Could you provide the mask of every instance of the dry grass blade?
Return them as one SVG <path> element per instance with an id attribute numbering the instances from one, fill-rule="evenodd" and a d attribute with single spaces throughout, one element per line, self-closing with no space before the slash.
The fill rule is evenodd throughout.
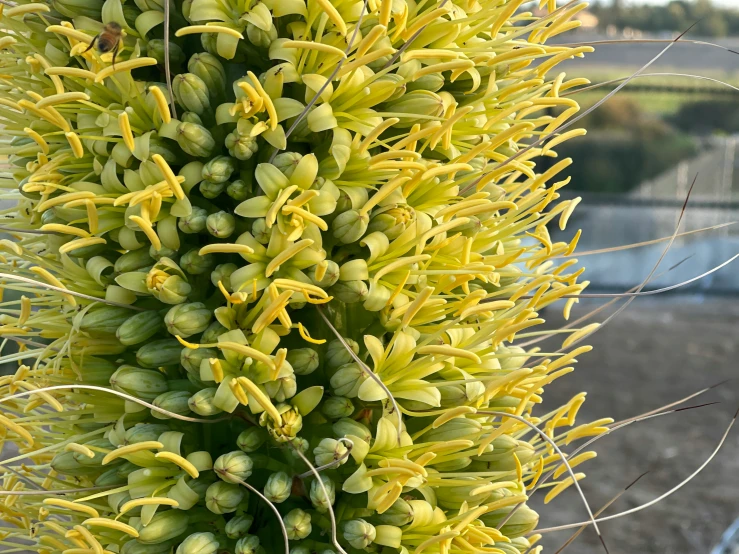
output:
<path id="1" fill-rule="evenodd" d="M 614 503 L 640 480 L 650 472 L 648 470 L 640 475 L 617 494 L 595 513 L 595 517 L 599 516 Z M 575 541 L 580 534 L 587 528 L 583 526 L 574 533 L 554 554 L 559 554 Z"/>
<path id="2" fill-rule="evenodd" d="M 596 519 L 597 523 L 611 520 L 626 516 L 640 511 L 658 503 L 670 496 L 688 483 L 695 477 L 710 463 L 720 450 L 734 425 L 739 414 L 739 409 L 732 418 L 723 435 L 716 447 L 705 461 L 690 475 L 680 483 L 660 496 L 648 502 L 631 509 L 608 516 Z M 537 529 L 536 533 L 548 533 L 590 525 L 593 523 L 591 521 L 582 522 L 541 529 Z"/>
<path id="3" fill-rule="evenodd" d="M 283 536 L 285 548 L 285 554 L 289 554 L 290 550 L 289 543 L 289 539 L 287 534 L 287 530 L 282 519 L 282 517 L 275 505 L 253 486 L 239 479 L 232 476 L 231 478 L 235 480 L 239 484 L 243 486 L 261 498 L 270 508 L 276 516 Z"/>
<path id="4" fill-rule="evenodd" d="M 177 117 L 174 94 L 173 93 L 170 66 L 170 15 L 170 0 L 164 0 L 164 46 L 165 68 L 165 73 L 167 86 L 170 99 L 172 113 L 172 117 L 176 119 Z"/>
<path id="5" fill-rule="evenodd" d="M 392 404 L 397 417 L 398 425 L 397 423 L 398 440 L 399 442 L 402 432 L 401 412 L 393 395 L 385 384 L 356 354 L 323 312 L 321 306 L 316 306 L 317 311 L 323 320 L 340 342 L 363 371 L 381 387 Z"/>
<path id="6" fill-rule="evenodd" d="M 713 82 L 722 85 L 739 92 L 739 88 L 726 82 L 714 78 L 692 74 L 678 73 L 672 73 L 666 72 L 664 73 L 648 73 L 638 75 L 638 78 L 663 76 L 684 77 Z M 627 79 L 628 77 L 614 79 L 594 84 L 563 93 L 560 97 L 567 97 L 579 93 L 618 83 Z"/>
<path id="7" fill-rule="evenodd" d="M 334 512 L 328 492 L 321 478 L 317 468 L 313 465 L 303 453 L 291 443 L 295 451 L 298 455 L 309 468 L 311 474 L 313 474 L 319 485 L 326 501 L 326 505 L 330 520 L 331 526 L 331 539 L 332 543 L 341 554 L 347 554 L 338 542 L 337 533 L 337 524 Z"/>
<path id="8" fill-rule="evenodd" d="M 0 490 L 0 496 L 44 496 L 60 494 L 75 494 L 81 492 L 104 490 L 113 488 L 116 486 L 97 486 L 95 487 L 90 487 L 75 489 L 46 490 L 24 491 L 12 491 Z"/>
<path id="9" fill-rule="evenodd" d="M 668 236 L 646 241 L 613 247 L 585 251 L 557 256 L 551 259 L 579 257 L 620 251 L 647 246 L 670 240 L 673 236 Z M 736 224 L 738 222 L 728 222 L 712 226 L 698 229 L 677 234 L 675 238 L 685 237 L 694 234 L 718 229 Z"/>
<path id="10" fill-rule="evenodd" d="M 609 40 L 601 40 L 561 44 L 557 46 L 566 47 L 593 46 L 600 45 L 617 44 L 640 43 L 665 43 L 672 42 L 672 39 L 613 39 Z M 718 44 L 705 41 L 695 40 L 682 40 L 683 43 L 690 44 L 708 46 L 716 48 L 736 54 L 739 54 L 739 52 Z"/>
<path id="11" fill-rule="evenodd" d="M 0 278 L 27 283 L 57 292 L 102 303 L 109 305 L 127 308 L 137 311 L 146 311 L 142 308 L 122 303 L 115 302 L 70 290 L 54 286 L 43 282 L 20 276 L 4 273 L 0 273 Z"/>
<path id="12" fill-rule="evenodd" d="M 577 491 L 580 496 L 590 518 L 590 520 L 607 554 L 608 549 L 605 543 L 592 511 L 582 490 L 575 474 L 564 454 L 559 447 L 545 432 L 541 430 L 535 425 L 523 417 L 505 412 L 485 410 L 475 412 L 478 414 L 512 418 L 523 423 L 536 433 L 550 446 L 556 451 L 566 466 L 569 474 Z M 501 523 L 498 528 L 502 527 L 503 523 Z"/>
<path id="13" fill-rule="evenodd" d="M 230 418 L 224 417 L 212 419 L 195 418 L 178 414 L 164 409 L 128 394 L 115 390 L 93 385 L 71 384 L 69 385 L 57 385 L 35 389 L 0 398 L 0 403 L 28 396 L 42 392 L 48 392 L 58 390 L 92 390 L 112 394 L 124 399 L 146 407 L 157 412 L 182 421 L 198 423 L 217 423 Z"/>
<path id="14" fill-rule="evenodd" d="M 41 489 L 41 492 L 45 492 L 41 486 L 35 483 L 10 466 L 0 465 L 0 470 L 9 471 L 17 476 L 21 480 L 37 489 Z"/>
<path id="15" fill-rule="evenodd" d="M 60 234 L 55 231 L 29 230 L 17 229 L 12 227 L 0 226 L 0 231 L 4 231 L 9 233 L 28 234 L 36 234 L 40 235 L 55 234 Z"/>

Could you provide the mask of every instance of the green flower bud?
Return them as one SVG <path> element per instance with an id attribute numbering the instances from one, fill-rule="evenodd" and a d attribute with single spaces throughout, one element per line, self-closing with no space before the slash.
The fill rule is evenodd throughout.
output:
<path id="1" fill-rule="evenodd" d="M 181 267 L 188 273 L 192 275 L 199 275 L 208 271 L 212 268 L 214 261 L 213 256 L 209 254 L 202 256 L 199 254 L 197 249 L 192 249 L 181 257 L 180 262 Z"/>
<path id="2" fill-rule="evenodd" d="M 230 286 L 230 275 L 239 268 L 233 263 L 218 264 L 211 273 L 211 281 L 214 286 L 217 286 L 219 281 L 228 289 Z"/>
<path id="3" fill-rule="evenodd" d="M 295 395 L 297 391 L 297 384 L 294 375 L 288 375 L 288 376 L 264 383 L 264 386 L 269 397 L 279 402 L 284 402 Z"/>
<path id="4" fill-rule="evenodd" d="M 369 546 L 376 539 L 376 530 L 374 526 L 362 519 L 356 519 L 347 522 L 344 527 L 343 532 L 343 536 L 352 547 L 362 550 Z"/>
<path id="5" fill-rule="evenodd" d="M 461 418 L 455 418 L 434 429 L 429 430 L 424 436 L 424 441 L 434 442 L 436 441 L 443 442 L 460 439 L 469 439 L 474 440 L 481 431 L 482 427 L 479 421 L 471 419 Z"/>
<path id="6" fill-rule="evenodd" d="M 238 480 L 244 481 L 251 475 L 253 466 L 252 459 L 246 454 L 241 451 L 234 451 L 227 454 L 222 455 L 216 459 L 213 468 L 216 474 L 224 481 L 237 484 Z"/>
<path id="7" fill-rule="evenodd" d="M 322 466 L 337 462 L 336 467 L 344 464 L 347 460 L 348 449 L 343 442 L 330 438 L 325 438 L 320 441 L 318 445 L 313 451 L 315 458 L 315 462 L 317 466 Z"/>
<path id="8" fill-rule="evenodd" d="M 225 90 L 226 80 L 226 73 L 223 66 L 216 56 L 206 52 L 201 52 L 193 55 L 188 62 L 188 71 L 197 76 L 205 83 L 209 91 L 215 94 Z"/>
<path id="9" fill-rule="evenodd" d="M 201 125 L 195 123 L 185 122 L 181 122 L 176 129 L 176 140 L 184 152 L 192 156 L 199 157 L 205 157 L 209 156 L 215 147 L 215 140 L 209 131 Z"/>
<path id="10" fill-rule="evenodd" d="M 217 197 L 225 190 L 227 186 L 225 182 L 221 183 L 212 182 L 204 180 L 199 185 L 199 189 L 201 193 L 204 197 L 209 199 L 213 199 Z"/>
<path id="11" fill-rule="evenodd" d="M 311 483 L 309 496 L 312 504 L 318 513 L 325 513 L 328 511 L 328 507 L 335 503 L 335 494 L 336 490 L 334 482 L 328 477 L 324 475 L 320 475 L 321 481 L 314 479 Z M 328 494 L 328 499 L 324 492 L 324 488 Z M 321 487 L 321 483 L 323 483 L 323 487 Z"/>
<path id="12" fill-rule="evenodd" d="M 287 530 L 287 535 L 290 540 L 300 540 L 305 538 L 312 532 L 311 516 L 307 513 L 300 509 L 293 509 L 283 518 L 283 522 Z"/>
<path id="13" fill-rule="evenodd" d="M 146 527 L 142 526 L 138 529 L 139 535 L 137 539 L 140 543 L 147 544 L 158 544 L 177 537 L 181 535 L 187 531 L 189 517 L 186 512 L 181 510 L 169 510 L 156 513 L 150 522 Z"/>
<path id="14" fill-rule="evenodd" d="M 238 515 L 234 517 L 226 523 L 225 530 L 226 535 L 231 539 L 237 539 L 248 533 L 254 521 L 254 517 L 248 514 Z"/>
<path id="15" fill-rule="evenodd" d="M 181 352 L 180 362 L 187 372 L 199 375 L 201 362 L 210 358 L 218 358 L 218 352 L 216 349 L 208 348 L 201 348 L 195 349 L 183 348 Z"/>
<path id="16" fill-rule="evenodd" d="M 282 152 L 276 156 L 272 162 L 273 165 L 289 178 L 299 163 L 303 156 L 301 154 L 294 152 Z"/>
<path id="17" fill-rule="evenodd" d="M 427 120 L 414 117 L 414 115 L 429 116 L 440 116 L 444 108 L 443 100 L 437 94 L 427 91 L 413 91 L 405 94 L 394 100 L 388 101 L 383 105 L 390 111 L 405 114 L 398 125 L 399 128 L 410 127 L 416 123 L 422 123 Z"/>
<path id="18" fill-rule="evenodd" d="M 177 541 L 171 540 L 156 544 L 143 544 L 135 540 L 129 540 L 124 543 L 120 551 L 121 554 L 171 554 L 173 546 Z"/>
<path id="19" fill-rule="evenodd" d="M 216 514 L 221 514 L 235 512 L 245 495 L 244 490 L 240 485 L 231 484 L 223 481 L 218 481 L 208 487 L 205 498 L 206 506 L 210 511 Z"/>
<path id="20" fill-rule="evenodd" d="M 362 237 L 367 230 L 369 222 L 369 216 L 361 213 L 355 210 L 349 210 L 337 216 L 332 223 L 333 236 L 343 244 L 355 243 Z"/>
<path id="21" fill-rule="evenodd" d="M 182 353 L 182 345 L 177 341 L 173 339 L 163 339 L 147 343 L 136 351 L 136 361 L 142 366 L 151 369 L 179 364 Z"/>
<path id="22" fill-rule="evenodd" d="M 124 435 L 124 440 L 125 444 L 133 444 L 141 442 L 156 441 L 161 434 L 170 430 L 168 426 L 163 424 L 139 423 L 128 429 Z"/>
<path id="23" fill-rule="evenodd" d="M 252 228 L 251 232 L 257 242 L 261 244 L 267 245 L 271 239 L 272 233 L 272 227 L 267 227 L 266 221 L 263 217 L 252 221 Z"/>
<path id="24" fill-rule="evenodd" d="M 376 210 L 373 214 L 371 220 L 367 229 L 368 233 L 377 231 L 382 232 L 391 240 L 395 239 L 410 226 L 415 224 L 416 218 L 415 210 L 406 204 L 396 204 Z"/>
<path id="25" fill-rule="evenodd" d="M 106 471 L 99 476 L 95 480 L 95 486 L 106 487 L 115 487 L 120 486 L 126 483 L 126 478 L 118 475 L 119 465 L 118 467 L 114 467 Z"/>
<path id="26" fill-rule="evenodd" d="M 281 503 L 288 499 L 290 496 L 292 488 L 292 481 L 288 474 L 282 471 L 270 474 L 264 489 L 264 496 L 272 502 L 275 503 Z"/>
<path id="27" fill-rule="evenodd" d="M 354 406 L 352 402 L 349 398 L 338 396 L 332 396 L 325 400 L 321 407 L 321 413 L 329 419 L 336 419 L 350 417 L 354 412 Z"/>
<path id="28" fill-rule="evenodd" d="M 328 344 L 325 361 L 328 367 L 334 369 L 349 363 L 354 360 L 352 356 L 341 341 L 337 339 L 329 342 Z M 358 343 L 352 339 L 346 337 L 345 341 L 354 353 L 358 355 L 360 349 Z"/>
<path id="29" fill-rule="evenodd" d="M 301 437 L 296 437 L 290 441 L 291 447 L 288 451 L 294 459 L 300 459 L 299 453 L 306 454 L 310 446 L 308 441 Z"/>
<path id="30" fill-rule="evenodd" d="M 274 24 L 266 31 L 263 30 L 249 22 L 246 27 L 247 37 L 250 42 L 255 46 L 262 48 L 269 48 L 273 41 L 278 38 L 278 34 Z"/>
<path id="31" fill-rule="evenodd" d="M 244 452 L 250 453 L 254 452 L 260 448 L 268 438 L 268 434 L 262 427 L 249 427 L 238 435 L 236 442 L 238 448 Z"/>
<path id="32" fill-rule="evenodd" d="M 288 405 L 283 405 L 278 408 L 283 422 L 279 425 L 270 417 L 266 411 L 261 414 L 259 422 L 262 427 L 266 427 L 269 434 L 278 442 L 286 442 L 296 437 L 302 428 L 302 417 L 295 407 Z"/>
<path id="33" fill-rule="evenodd" d="M 156 262 L 149 254 L 148 249 L 141 248 L 126 253 L 122 255 L 115 261 L 114 268 L 114 272 L 118 274 L 139 271 L 152 266 Z"/>
<path id="34" fill-rule="evenodd" d="M 148 401 L 152 400 L 162 393 L 168 390 L 166 378 L 161 372 L 129 366 L 123 365 L 110 378 L 110 384 L 113 389 L 123 392 Z"/>
<path id="35" fill-rule="evenodd" d="M 191 214 L 187 216 L 178 219 L 178 227 L 183 233 L 190 234 L 201 233 L 206 227 L 206 222 L 208 215 L 207 210 L 193 205 Z"/>
<path id="36" fill-rule="evenodd" d="M 188 111 L 194 112 L 200 115 L 210 108 L 210 101 L 208 91 L 208 87 L 202 79 L 193 73 L 177 74 L 172 80 L 172 87 L 177 103 Z"/>
<path id="37" fill-rule="evenodd" d="M 213 533 L 207 532 L 200 532 L 189 535 L 178 547 L 175 554 L 214 554 L 218 551 L 219 544 Z"/>
<path id="38" fill-rule="evenodd" d="M 360 387 L 367 377 L 362 368 L 357 363 L 349 363 L 339 368 L 335 374 L 330 379 L 330 385 L 335 394 L 339 396 L 345 396 L 349 398 L 356 398 Z"/>
<path id="39" fill-rule="evenodd" d="M 153 405 L 176 414 L 185 416 L 190 414 L 189 401 L 191 394 L 187 391 L 181 391 L 168 391 L 156 397 L 152 402 Z M 172 417 L 152 409 L 151 412 L 152 416 L 158 419 L 168 419 Z"/>
<path id="40" fill-rule="evenodd" d="M 252 136 L 252 132 L 254 124 L 245 119 L 240 119 L 237 123 L 237 127 L 230 133 L 226 136 L 225 145 L 228 150 L 230 155 L 240 160 L 249 160 L 258 150 L 258 145 L 257 136 Z"/>
<path id="41" fill-rule="evenodd" d="M 236 165 L 233 159 L 227 156 L 216 156 L 204 165 L 202 169 L 202 178 L 207 181 L 214 183 L 224 183 L 228 181 L 231 175 L 236 170 Z"/>
<path id="42" fill-rule="evenodd" d="M 51 468 L 58 473 L 71 476 L 80 476 L 96 474 L 99 472 L 99 467 L 87 467 L 80 464 L 74 456 L 74 452 L 62 452 L 54 455 L 50 463 Z"/>
<path id="43" fill-rule="evenodd" d="M 124 308 L 113 306 L 101 306 L 86 313 L 82 318 L 80 325 L 80 329 L 85 332 L 98 334 L 100 333 L 111 334 L 115 334 L 117 330 L 131 315 L 131 310 Z"/>
<path id="44" fill-rule="evenodd" d="M 235 554 L 258 554 L 260 547 L 260 541 L 257 535 L 246 535 L 238 540 L 235 550 Z"/>
<path id="45" fill-rule="evenodd" d="M 512 506 L 500 509 L 482 516 L 481 517 L 486 526 L 497 528 L 508 537 L 512 539 L 522 536 L 535 529 L 538 524 L 539 519 L 539 515 L 525 504 L 517 508 L 513 514 L 503 526 L 499 528 L 500 523 L 510 514 L 514 507 Z"/>
<path id="46" fill-rule="evenodd" d="M 217 389 L 215 388 L 206 388 L 199 391 L 190 397 L 188 404 L 191 411 L 202 416 L 211 416 L 222 412 L 222 410 L 214 405 L 214 399 Z"/>
<path id="47" fill-rule="evenodd" d="M 209 233 L 215 237 L 220 238 L 227 238 L 234 232 L 236 224 L 235 217 L 229 213 L 224 211 L 220 211 L 208 216 L 206 223 L 206 227 Z"/>
<path id="48" fill-rule="evenodd" d="M 331 260 L 326 260 L 327 266 L 326 270 L 323 274 L 322 279 L 317 279 L 317 266 L 312 267 L 309 271 L 308 275 L 314 285 L 318 286 L 325 289 L 335 284 L 339 278 L 340 272 L 338 264 Z"/>
<path id="49" fill-rule="evenodd" d="M 176 263 L 169 258 L 163 257 L 157 262 L 147 274 L 145 282 L 148 291 L 156 298 L 162 302 L 168 304 L 178 304 L 184 302 L 192 290 L 186 278 L 184 273 Z"/>
<path id="50" fill-rule="evenodd" d="M 202 342 L 209 343 L 216 342 L 219 336 L 229 331 L 222 325 L 217 321 L 213 321 L 203 333 L 201 338 Z"/>
<path id="51" fill-rule="evenodd" d="M 366 426 L 352 419 L 347 418 L 343 418 L 332 425 L 332 430 L 336 436 L 342 438 L 348 435 L 353 435 L 358 437 L 369 443 L 372 438 L 372 434 Z"/>
<path id="52" fill-rule="evenodd" d="M 155 58 L 160 65 L 165 64 L 165 54 L 164 39 L 152 39 L 147 44 L 147 56 Z M 174 42 L 169 42 L 169 52 L 170 62 L 172 66 L 177 67 L 183 63 L 185 59 L 185 55 L 181 48 Z"/>
<path id="53" fill-rule="evenodd" d="M 140 312 L 129 318 L 117 329 L 116 336 L 121 343 L 128 346 L 140 343 L 150 338 L 162 329 L 163 325 L 163 319 L 159 312 L 155 311 Z"/>
<path id="54" fill-rule="evenodd" d="M 188 111 L 181 114 L 181 121 L 183 122 L 194 123 L 199 125 L 203 125 L 202 118 L 197 113 Z"/>
<path id="55" fill-rule="evenodd" d="M 289 550 L 289 554 L 311 554 L 311 550 L 308 546 L 304 545 L 298 545 L 293 547 Z"/>
<path id="56" fill-rule="evenodd" d="M 369 290 L 366 283 L 360 280 L 353 281 L 340 281 L 331 287 L 329 294 L 333 296 L 344 303 L 349 304 L 364 302 L 369 293 Z"/>
<path id="57" fill-rule="evenodd" d="M 251 186 L 241 179 L 239 179 L 229 184 L 226 190 L 228 196 L 235 200 L 240 202 L 248 198 L 251 194 L 252 190 Z"/>
<path id="58" fill-rule="evenodd" d="M 314 372 L 317 368 L 319 364 L 319 357 L 317 352 L 311 348 L 301 348 L 288 351 L 287 360 L 293 368 L 296 375 L 308 375 Z"/>
<path id="59" fill-rule="evenodd" d="M 209 324 L 213 313 L 201 303 L 197 302 L 176 305 L 169 310 L 164 318 L 164 322 L 167 329 L 172 335 L 178 335 L 185 338 L 201 332 L 205 330 Z"/>
<path id="60" fill-rule="evenodd" d="M 382 514 L 378 514 L 377 517 L 380 522 L 387 525 L 400 526 L 406 525 L 412 521 L 414 516 L 414 512 L 412 506 L 406 501 L 401 498 L 398 498 L 389 509 Z"/>
<path id="61" fill-rule="evenodd" d="M 99 18 L 100 16 L 102 7 L 104 2 L 98 0 L 94 0 L 87 2 L 83 2 L 76 0 L 54 0 L 53 5 L 54 9 L 66 17 L 71 18 L 83 16 L 91 18 Z"/>

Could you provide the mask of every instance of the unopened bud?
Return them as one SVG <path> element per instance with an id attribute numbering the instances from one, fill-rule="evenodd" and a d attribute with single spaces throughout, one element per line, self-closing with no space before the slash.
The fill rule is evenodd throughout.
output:
<path id="1" fill-rule="evenodd" d="M 188 71 L 197 76 L 205 83 L 209 91 L 215 93 L 225 90 L 226 78 L 226 73 L 223 66 L 216 56 L 206 52 L 200 52 L 193 55 L 188 62 Z"/>
<path id="2" fill-rule="evenodd" d="M 367 377 L 363 369 L 357 364 L 353 362 L 340 367 L 330 380 L 330 384 L 332 389 L 336 395 L 351 398 L 356 398 L 360 387 Z"/>
<path id="3" fill-rule="evenodd" d="M 209 233 L 215 237 L 220 238 L 227 238 L 234 232 L 236 225 L 236 221 L 233 215 L 224 211 L 220 211 L 208 216 L 206 223 L 206 227 Z"/>
<path id="4" fill-rule="evenodd" d="M 152 337 L 163 328 L 163 319 L 158 311 L 151 311 L 141 312 L 129 318 L 117 329 L 116 336 L 121 343 L 128 346 L 140 343 Z"/>
<path id="5" fill-rule="evenodd" d="M 227 156 L 217 156 L 205 164 L 202 169 L 202 178 L 207 181 L 214 183 L 224 183 L 228 181 L 231 175 L 236 170 L 236 165 L 233 159 Z"/>
<path id="6" fill-rule="evenodd" d="M 262 427 L 249 427 L 238 435 L 236 442 L 238 448 L 244 452 L 250 453 L 254 452 L 260 448 L 268 438 L 268 433 Z"/>
<path id="7" fill-rule="evenodd" d="M 239 539 L 236 545 L 235 550 L 235 554 L 255 554 L 259 551 L 260 543 L 259 537 L 255 535 L 246 535 Z"/>
<path id="8" fill-rule="evenodd" d="M 241 451 L 234 451 L 227 454 L 222 455 L 216 459 L 213 468 L 216 474 L 224 481 L 231 483 L 237 483 L 239 480 L 244 481 L 251 475 L 253 466 L 252 460 L 248 455 Z"/>
<path id="9" fill-rule="evenodd" d="M 235 512 L 244 497 L 244 489 L 239 485 L 227 483 L 223 481 L 219 481 L 209 486 L 206 492 L 205 502 L 208 509 L 215 514 L 221 514 Z"/>
<path id="10" fill-rule="evenodd" d="M 183 233 L 190 234 L 199 233 L 206 229 L 206 221 L 209 213 L 203 208 L 197 206 L 193 206 L 190 215 L 178 219 L 178 227 Z"/>
<path id="11" fill-rule="evenodd" d="M 214 263 L 214 260 L 213 256 L 209 254 L 205 255 L 200 255 L 197 249 L 192 249 L 181 257 L 180 262 L 181 267 L 188 273 L 192 275 L 199 275 L 211 269 Z"/>
<path id="12" fill-rule="evenodd" d="M 231 274 L 239 268 L 233 263 L 218 264 L 211 273 L 211 281 L 214 286 L 217 286 L 219 281 L 227 288 L 229 288 Z"/>
<path id="13" fill-rule="evenodd" d="M 210 108 L 210 102 L 208 88 L 204 81 L 199 77 L 192 73 L 183 73 L 175 76 L 172 80 L 172 88 L 178 104 L 187 110 L 198 114 L 202 114 Z"/>
<path id="14" fill-rule="evenodd" d="M 190 413 L 189 403 L 189 399 L 191 395 L 188 391 L 168 391 L 156 397 L 152 402 L 153 405 L 172 413 L 185 416 Z M 158 419 L 168 419 L 172 416 L 163 413 L 153 409 L 151 411 L 152 416 Z"/>
<path id="15" fill-rule="evenodd" d="M 333 396 L 326 399 L 321 406 L 321 413 L 326 417 L 330 419 L 338 419 L 351 416 L 354 412 L 354 406 L 352 402 L 349 398 L 338 396 Z"/>
<path id="16" fill-rule="evenodd" d="M 336 467 L 345 463 L 347 460 L 348 449 L 343 442 L 330 438 L 325 438 L 320 441 L 318 445 L 313 451 L 315 458 L 315 462 L 317 466 L 322 466 L 337 462 Z"/>
<path id="17" fill-rule="evenodd" d="M 332 225 L 333 236 L 343 244 L 347 244 L 357 242 L 363 236 L 367 229 L 369 222 L 369 216 L 354 210 L 349 210 L 339 215 L 333 220 Z"/>
<path id="18" fill-rule="evenodd" d="M 211 310 L 207 309 L 204 304 L 197 302 L 176 305 L 169 310 L 164 318 L 164 322 L 167 329 L 172 335 L 178 335 L 185 338 L 201 332 L 205 330 L 209 324 L 212 316 Z"/>
<path id="19" fill-rule="evenodd" d="M 178 547 L 175 554 L 214 554 L 218 551 L 219 544 L 212 532 L 201 532 L 189 535 Z"/>
<path id="20" fill-rule="evenodd" d="M 177 126 L 176 133 L 176 139 L 179 145 L 186 154 L 197 157 L 207 157 L 213 150 L 215 146 L 215 141 L 209 131 L 201 125 L 194 123 L 182 122 Z"/>
<path id="21" fill-rule="evenodd" d="M 335 500 L 335 484 L 330 478 L 324 475 L 320 475 L 321 480 L 315 479 L 311 483 L 309 496 L 312 504 L 318 513 L 325 513 L 328 511 L 328 507 L 334 504 Z M 328 492 L 328 497 L 324 494 Z"/>
<path id="22" fill-rule="evenodd" d="M 312 532 L 311 517 L 309 514 L 300 509 L 293 509 L 282 519 L 287 530 L 287 535 L 290 540 L 300 540 L 305 538 Z"/>
<path id="23" fill-rule="evenodd" d="M 254 516 L 247 514 L 235 516 L 226 523 L 225 530 L 226 535 L 231 539 L 237 539 L 248 533 L 254 521 Z"/>
<path id="24" fill-rule="evenodd" d="M 190 410 L 199 415 L 204 416 L 214 415 L 220 413 L 222 410 L 214 405 L 214 399 L 217 388 L 205 388 L 207 389 L 202 389 L 189 398 L 188 403 Z"/>
<path id="25" fill-rule="evenodd" d="M 237 179 L 228 185 L 226 192 L 228 196 L 235 200 L 240 202 L 246 199 L 250 196 L 251 192 L 251 186 L 242 179 Z"/>
<path id="26" fill-rule="evenodd" d="M 110 378 L 110 384 L 113 389 L 123 392 L 148 401 L 152 400 L 168 389 L 166 377 L 161 372 L 124 365 L 119 368 Z"/>
<path id="27" fill-rule="evenodd" d="M 270 475 L 264 489 L 264 494 L 267 499 L 274 503 L 281 503 L 288 499 L 291 493 L 292 485 L 292 481 L 288 474 L 280 471 Z"/>
<path id="28" fill-rule="evenodd" d="M 376 539 L 376 530 L 374 526 L 362 519 L 356 519 L 348 522 L 344 525 L 343 535 L 345 539 L 354 548 L 362 550 L 369 546 Z"/>
<path id="29" fill-rule="evenodd" d="M 187 531 L 188 522 L 189 518 L 186 512 L 181 510 L 169 510 L 156 513 L 149 524 L 138 529 L 139 535 L 138 542 L 145 544 L 159 544 L 179 536 Z"/>
<path id="30" fill-rule="evenodd" d="M 293 368 L 296 375 L 308 375 L 314 372 L 317 368 L 319 364 L 319 357 L 317 352 L 311 348 L 301 348 L 288 351 L 287 360 Z"/>

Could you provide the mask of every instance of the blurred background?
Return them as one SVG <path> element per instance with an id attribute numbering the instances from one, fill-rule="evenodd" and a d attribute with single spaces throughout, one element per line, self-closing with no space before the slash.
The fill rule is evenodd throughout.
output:
<path id="1" fill-rule="evenodd" d="M 696 23 L 685 39 L 715 44 L 676 43 L 643 73 L 660 75 L 638 77 L 580 123 L 589 133 L 557 147 L 559 158 L 572 157 L 576 162 L 567 170 L 573 179 L 562 196 L 583 198 L 561 239 L 568 241 L 579 227 L 583 232 L 577 252 L 642 242 L 672 235 L 692 181 L 696 181 L 680 232 L 709 228 L 739 220 L 739 89 L 739 51 L 739 0 L 596 0 L 580 15 L 581 29 L 557 37 L 562 44 L 602 42 L 593 53 L 561 65 L 569 78 L 585 76 L 600 87 L 571 96 L 587 109 L 662 51 L 669 42 Z M 739 266 L 739 261 L 676 292 L 639 299 L 589 340 L 595 349 L 581 358 L 575 373 L 547 387 L 544 403 L 554 408 L 580 391 L 588 391 L 588 400 L 577 419 L 612 417 L 618 421 L 675 401 L 703 388 L 737 376 L 739 340 Z M 739 383 L 731 380 L 690 403 L 717 402 L 721 403 L 632 425 L 596 443 L 598 458 L 581 466 L 587 477 L 581 484 L 595 512 L 644 471 L 650 472 L 603 514 L 615 514 L 656 499 L 692 474 L 716 448 L 739 402 Z M 736 428 L 708 468 L 672 496 L 641 512 L 601 524 L 601 529 L 611 552 L 739 554 L 739 522 L 729 529 L 739 516 L 739 437 Z M 739 253 L 739 225 L 727 225 L 678 238 L 645 290 L 675 284 L 703 274 Z M 643 282 L 666 247 L 666 243 L 579 258 L 591 283 L 588 292 L 623 292 Z M 573 487 L 545 508 L 540 497 L 533 502 L 542 515 L 540 525 L 546 527 L 586 520 L 588 515 Z M 565 551 L 570 554 L 604 552 L 594 532 L 588 529 Z M 556 552 L 573 531 L 545 534 L 546 552 Z M 603 301 L 584 299 L 573 313 L 573 319 L 601 305 Z M 551 322 L 559 316 L 554 309 L 544 317 Z"/>

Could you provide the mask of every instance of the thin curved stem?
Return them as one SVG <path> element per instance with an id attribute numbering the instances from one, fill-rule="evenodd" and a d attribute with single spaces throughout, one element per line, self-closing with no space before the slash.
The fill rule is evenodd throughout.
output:
<path id="1" fill-rule="evenodd" d="M 245 487 L 258 496 L 271 507 L 269 508 L 274 512 L 276 516 L 283 535 L 285 547 L 285 554 L 289 554 L 290 550 L 289 543 L 289 539 L 287 534 L 287 530 L 282 519 L 282 517 L 275 505 L 253 486 L 235 477 L 231 476 L 237 483 Z"/>
<path id="2" fill-rule="evenodd" d="M 91 390 L 108 393 L 118 396 L 126 400 L 133 402 L 157 412 L 182 421 L 213 424 L 229 419 L 228 417 L 224 417 L 212 419 L 195 418 L 174 413 L 128 394 L 115 390 L 93 385 L 69 384 L 71 385 L 57 385 L 35 389 L 0 398 L 0 403 L 2 403 L 19 398 L 28 396 L 42 392 L 47 392 L 57 390 L 67 390 L 74 389 Z"/>

